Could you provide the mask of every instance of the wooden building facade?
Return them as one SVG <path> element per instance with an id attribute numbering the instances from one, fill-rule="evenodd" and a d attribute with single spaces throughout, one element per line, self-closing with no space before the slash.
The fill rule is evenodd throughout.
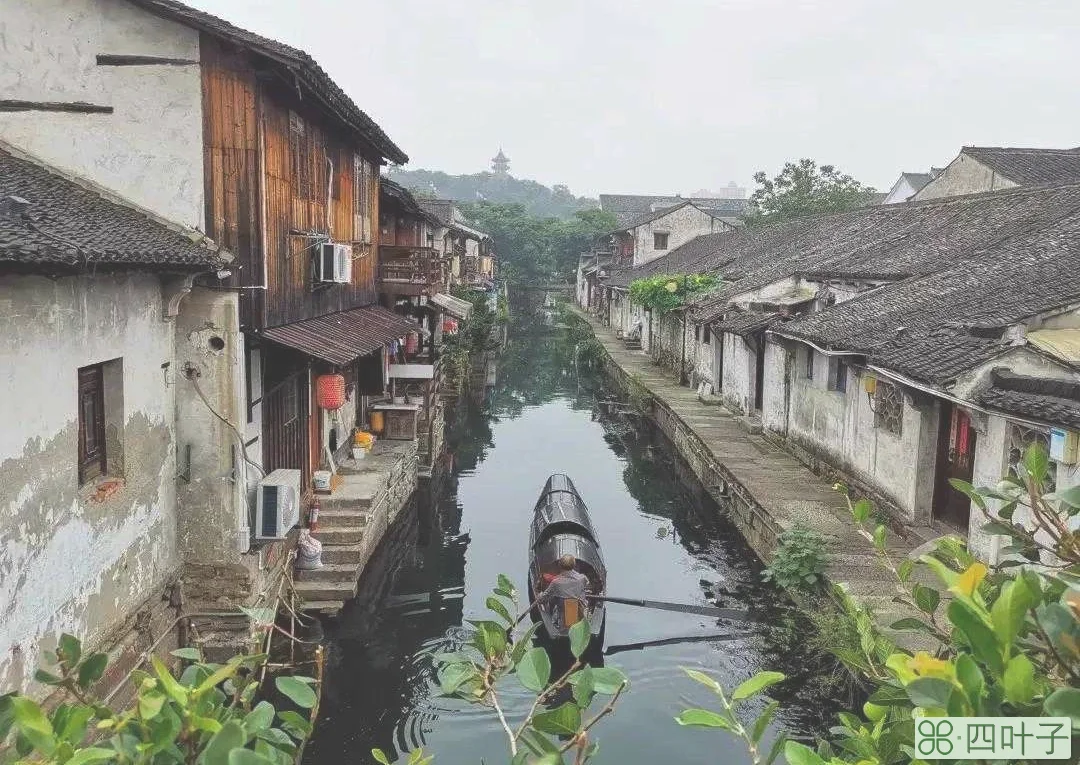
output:
<path id="1" fill-rule="evenodd" d="M 258 448 L 267 473 L 277 468 L 301 468 L 305 487 L 325 456 L 346 446 L 353 426 L 363 421 L 368 397 L 384 393 L 386 345 L 406 335 L 412 323 L 377 306 L 380 165 L 408 158 L 333 85 L 318 69 L 313 73 L 277 60 L 274 51 L 204 32 L 200 40 L 203 104 L 205 222 L 208 236 L 237 254 L 232 275 L 223 283 L 239 292 L 239 324 L 245 335 L 245 371 L 248 382 L 247 419 L 260 432 Z M 328 372 L 345 375 L 349 400 L 342 416 L 329 418 L 316 407 L 315 378 Z M 328 280 L 326 246 L 347 247 L 348 260 L 337 256 L 348 277 Z"/>

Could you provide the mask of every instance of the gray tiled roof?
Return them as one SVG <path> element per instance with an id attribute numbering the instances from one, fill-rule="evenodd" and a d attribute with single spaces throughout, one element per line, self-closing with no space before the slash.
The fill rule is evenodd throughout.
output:
<path id="1" fill-rule="evenodd" d="M 133 3 L 156 15 L 167 18 L 254 51 L 276 62 L 283 64 L 291 70 L 288 81 L 295 75 L 298 82 L 308 86 L 324 104 L 327 109 L 376 148 L 390 161 L 401 164 L 408 162 L 408 157 L 386 134 L 330 77 L 308 53 L 296 48 L 238 27 L 220 18 L 173 0 L 129 0 Z"/>
<path id="2" fill-rule="evenodd" d="M 165 221 L 93 184 L 70 176 L 0 142 L 0 261 L 25 267 L 68 270 L 96 266 L 149 268 L 179 271 L 206 270 L 221 266 L 233 257 L 222 252 L 200 232 Z M 11 204 L 10 196 L 26 201 L 25 207 Z"/>
<path id="3" fill-rule="evenodd" d="M 976 396 L 976 402 L 987 408 L 998 410 L 1051 424 L 1080 429 L 1080 383 L 1053 380 L 1015 375 L 1003 369 L 995 369 L 992 373 L 990 386 Z"/>
<path id="4" fill-rule="evenodd" d="M 711 323 L 733 297 L 796 274 L 829 274 L 848 278 L 895 279 L 933 273 L 1007 238 L 1054 224 L 1080 208 L 1080 184 L 1008 189 L 1009 190 L 896 205 L 880 205 L 843 213 L 811 217 L 743 229 L 718 242 L 714 252 L 693 264 L 693 268 L 717 274 L 729 286 L 698 301 L 692 313 L 696 320 Z"/>
<path id="5" fill-rule="evenodd" d="M 831 348 L 854 351 L 865 355 L 869 362 L 921 380 L 941 384 L 955 379 L 958 375 L 1007 351 L 1011 347 L 1003 335 L 1006 327 L 1042 313 L 1080 301 L 1080 211 L 1038 231 L 1024 233 L 965 252 L 966 256 L 939 270 L 883 287 L 816 313 L 787 322 L 781 333 Z"/>
<path id="6" fill-rule="evenodd" d="M 962 152 L 991 168 L 997 173 L 1020 185 L 1033 185 L 1057 182 L 1071 182 L 1080 181 L 1080 149 L 1046 149 L 990 147 L 963 147 Z"/>
<path id="7" fill-rule="evenodd" d="M 771 326 L 779 322 L 779 313 L 765 313 L 750 311 L 736 307 L 732 307 L 713 325 L 714 331 L 731 333 L 744 337 L 753 333 Z"/>
<path id="8" fill-rule="evenodd" d="M 619 225 L 626 226 L 637 218 L 651 212 L 654 206 L 671 207 L 691 202 L 702 208 L 707 208 L 716 217 L 726 216 L 738 217 L 747 211 L 749 204 L 747 199 L 739 199 L 682 197 L 673 195 L 639 195 L 617 194 L 600 194 L 601 209 L 614 214 Z"/>
<path id="9" fill-rule="evenodd" d="M 699 262 L 716 252 L 720 242 L 724 239 L 732 236 L 734 232 L 724 231 L 699 236 L 680 246 L 671 250 L 663 256 L 636 268 L 624 268 L 612 273 L 604 284 L 615 287 L 626 287 L 635 279 L 646 278 L 660 274 L 681 274 L 697 272 Z"/>

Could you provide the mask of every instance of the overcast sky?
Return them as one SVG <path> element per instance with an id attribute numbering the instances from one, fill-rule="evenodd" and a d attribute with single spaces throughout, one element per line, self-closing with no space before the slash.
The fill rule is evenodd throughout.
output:
<path id="1" fill-rule="evenodd" d="M 1080 147 L 1080 101 L 1078 95 L 1080 3 L 985 0 L 834 0 L 811 3 L 788 0 L 414 0 L 188 0 L 195 5 L 252 30 L 306 49 L 411 158 L 408 167 L 468 173 L 486 169 L 501 144 L 516 177 L 569 185 L 574 193 L 688 193 L 733 182 L 750 187 L 755 170 L 777 173 L 784 161 L 806 156 L 835 166 L 885 191 L 901 171 L 921 171 L 948 162 L 964 144 L 1061 147 Z"/>

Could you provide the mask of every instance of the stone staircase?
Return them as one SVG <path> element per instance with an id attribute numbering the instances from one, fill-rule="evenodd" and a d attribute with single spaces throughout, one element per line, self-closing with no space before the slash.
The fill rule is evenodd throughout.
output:
<path id="1" fill-rule="evenodd" d="M 631 337 L 627 336 L 622 339 L 625 348 L 630 351 L 643 351 L 643 346 L 640 337 Z"/>
<path id="2" fill-rule="evenodd" d="M 296 571 L 296 591 L 303 600 L 303 610 L 333 614 L 355 596 L 359 577 L 386 530 L 409 499 L 417 485 L 417 463 L 416 442 L 379 441 L 364 460 L 345 460 L 338 467 L 341 483 L 332 495 L 320 496 L 319 529 L 314 535 L 322 544 L 322 569 Z"/>

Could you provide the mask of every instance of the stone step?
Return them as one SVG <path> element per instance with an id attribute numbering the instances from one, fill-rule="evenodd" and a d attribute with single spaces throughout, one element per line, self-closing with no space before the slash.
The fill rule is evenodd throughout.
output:
<path id="1" fill-rule="evenodd" d="M 322 526 L 320 523 L 320 528 L 314 535 L 324 546 L 324 550 L 327 545 L 352 545 L 361 541 L 364 537 L 365 530 L 360 527 L 338 526 Z"/>
<path id="2" fill-rule="evenodd" d="M 345 601 L 335 601 L 309 601 L 304 604 L 302 610 L 308 612 L 315 612 L 327 615 L 336 615 L 341 609 Z"/>
<path id="3" fill-rule="evenodd" d="M 295 585 L 296 592 L 304 601 L 304 609 L 309 609 L 312 602 L 326 601 L 343 603 L 353 598 L 356 591 L 356 582 L 297 581 Z"/>
<path id="4" fill-rule="evenodd" d="M 320 508 L 319 521 L 320 527 L 337 527 L 362 528 L 370 522 L 370 513 L 366 511 L 335 509 L 324 509 Z"/>
<path id="5" fill-rule="evenodd" d="M 352 496 L 345 496 L 340 494 L 320 496 L 320 511 L 326 511 L 340 510 L 351 511 L 359 511 L 369 509 L 374 501 L 378 499 L 379 491 L 371 496 L 364 496 L 360 497 Z M 381 490 L 386 490 L 384 485 Z"/>
<path id="6" fill-rule="evenodd" d="M 322 562 L 327 565 L 348 564 L 353 566 L 357 566 L 363 561 L 364 546 L 361 542 L 356 544 L 324 545 L 321 557 Z"/>
<path id="7" fill-rule="evenodd" d="M 324 562 L 323 568 L 308 570 L 299 569 L 295 570 L 295 580 L 307 582 L 334 582 L 346 584 L 356 581 L 358 575 L 358 564 L 328 564 Z"/>

